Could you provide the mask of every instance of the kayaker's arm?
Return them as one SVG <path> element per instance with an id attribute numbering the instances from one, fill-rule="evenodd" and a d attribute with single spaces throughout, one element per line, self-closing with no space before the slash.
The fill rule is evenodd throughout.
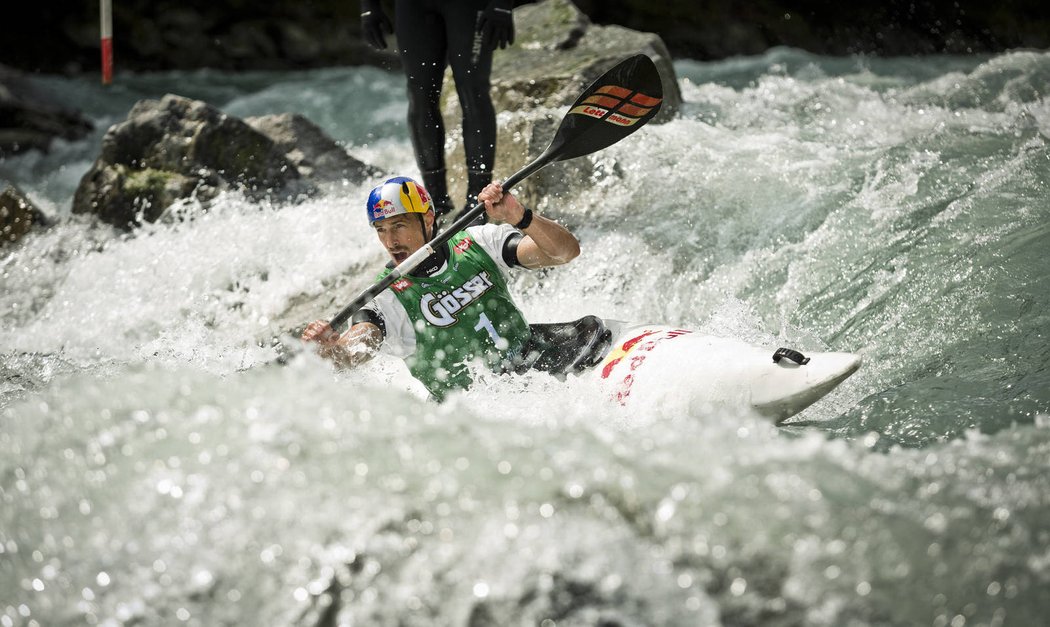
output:
<path id="1" fill-rule="evenodd" d="M 352 368 L 372 359 L 382 343 L 383 335 L 379 327 L 371 322 L 358 322 L 341 335 L 332 328 L 327 321 L 318 320 L 307 326 L 301 337 L 302 341 L 315 342 L 318 346 L 317 351 L 319 355 L 334 362 L 338 366 L 344 368 Z"/>
<path id="2" fill-rule="evenodd" d="M 553 266 L 567 263 L 579 255 L 580 247 L 578 239 L 563 226 L 528 210 L 510 192 L 504 193 L 499 183 L 491 183 L 477 197 L 485 203 L 488 216 L 495 221 L 507 222 L 522 230 L 525 235 L 517 245 L 517 259 L 520 264 L 528 268 L 537 268 Z"/>

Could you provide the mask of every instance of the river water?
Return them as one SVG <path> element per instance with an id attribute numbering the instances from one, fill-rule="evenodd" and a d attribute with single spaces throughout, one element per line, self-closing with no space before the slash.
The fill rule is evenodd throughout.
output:
<path id="1" fill-rule="evenodd" d="M 672 395 L 661 405 L 626 409 L 600 400 L 588 379 L 492 378 L 441 405 L 423 401 L 397 361 L 381 360 L 357 372 L 337 373 L 311 354 L 282 367 L 259 365 L 273 355 L 256 344 L 280 326 L 289 304 L 325 294 L 341 274 L 374 274 L 382 258 L 360 212 L 369 184 L 344 186 L 295 206 L 276 206 L 227 195 L 204 216 L 121 234 L 68 214 L 74 188 L 97 154 L 101 134 L 139 99 L 172 92 L 209 101 L 237 117 L 294 110 L 311 118 L 358 157 L 388 170 L 412 174 L 401 76 L 366 67 L 236 75 L 208 72 L 123 75 L 107 90 L 90 78 L 38 77 L 38 84 L 86 112 L 100 129 L 90 138 L 0 162 L 0 177 L 15 182 L 60 223 L 0 255 L 0 625 L 936 625 L 1042 625 L 1050 608 L 1050 286 L 1050 53 L 908 59 L 828 58 L 777 48 L 759 57 L 675 64 L 686 105 L 677 120 L 652 126 L 588 159 L 593 173 L 540 207 L 579 233 L 584 253 L 568 267 L 514 277 L 519 303 L 533 322 L 565 320 L 589 311 L 610 318 L 666 323 L 764 344 L 862 353 L 866 364 L 841 387 L 782 428 L 733 406 L 686 412 Z"/>

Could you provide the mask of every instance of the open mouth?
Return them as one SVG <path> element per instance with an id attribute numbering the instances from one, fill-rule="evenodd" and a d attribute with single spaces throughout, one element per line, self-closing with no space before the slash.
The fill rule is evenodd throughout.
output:
<path id="1" fill-rule="evenodd" d="M 408 253 L 404 251 L 396 251 L 391 253 L 392 256 L 395 262 L 399 264 L 409 257 Z"/>

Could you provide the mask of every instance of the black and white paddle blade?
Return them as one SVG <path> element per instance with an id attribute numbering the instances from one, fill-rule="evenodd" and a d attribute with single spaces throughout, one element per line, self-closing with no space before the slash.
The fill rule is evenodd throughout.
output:
<path id="1" fill-rule="evenodd" d="M 572 105 L 562 121 L 546 153 L 552 153 L 557 162 L 593 153 L 617 142 L 645 125 L 659 112 L 663 99 L 663 91 L 660 75 L 653 61 L 645 54 L 637 54 L 622 61 L 606 72 L 586 89 Z"/>

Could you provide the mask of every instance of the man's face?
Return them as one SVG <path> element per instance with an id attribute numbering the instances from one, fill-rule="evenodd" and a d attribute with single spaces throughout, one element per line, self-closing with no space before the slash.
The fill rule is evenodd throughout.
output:
<path id="1" fill-rule="evenodd" d="M 420 223 L 421 215 L 429 233 L 433 225 L 434 215 L 431 211 L 424 214 L 403 214 L 390 217 L 373 223 L 373 227 L 381 242 L 396 264 L 400 264 L 410 255 L 422 247 L 427 241 Z"/>

